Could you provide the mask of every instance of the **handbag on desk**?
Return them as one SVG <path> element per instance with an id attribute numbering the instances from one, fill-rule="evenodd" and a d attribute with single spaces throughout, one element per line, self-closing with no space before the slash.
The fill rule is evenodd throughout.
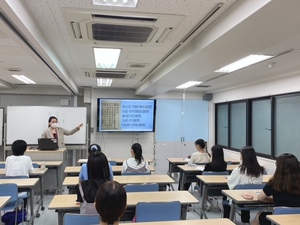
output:
<path id="1" fill-rule="evenodd" d="M 98 214 L 94 205 L 94 203 L 87 203 L 84 197 L 84 195 L 82 187 L 80 183 L 79 184 L 79 190 L 83 201 L 84 202 L 80 203 L 80 214 Z"/>

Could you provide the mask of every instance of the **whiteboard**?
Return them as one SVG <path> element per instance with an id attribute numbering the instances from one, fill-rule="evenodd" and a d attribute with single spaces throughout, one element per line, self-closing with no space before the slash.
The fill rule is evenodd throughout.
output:
<path id="1" fill-rule="evenodd" d="M 3 142 L 3 124 L 4 110 L 3 108 L 0 108 L 0 146 L 2 146 Z"/>
<path id="2" fill-rule="evenodd" d="M 87 111 L 85 107 L 68 107 L 34 106 L 7 106 L 7 115 L 6 144 L 11 145 L 14 141 L 18 139 L 22 139 L 26 141 L 28 145 L 38 144 L 37 143 L 38 138 L 40 138 L 44 130 L 48 128 L 48 120 L 50 116 L 54 116 L 58 118 L 58 122 L 61 127 L 67 130 L 71 130 L 77 126 L 81 123 L 83 123 L 83 127 L 79 131 L 74 134 L 69 136 L 65 136 L 65 144 L 86 144 L 86 127 Z"/>

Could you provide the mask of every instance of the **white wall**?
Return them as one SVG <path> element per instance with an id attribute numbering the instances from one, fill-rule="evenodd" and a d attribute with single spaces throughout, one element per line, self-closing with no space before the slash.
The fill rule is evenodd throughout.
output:
<path id="1" fill-rule="evenodd" d="M 216 93 L 213 94 L 213 99 L 209 105 L 209 142 L 208 142 L 210 146 L 214 145 L 215 141 L 215 103 L 219 103 L 229 101 L 244 99 L 254 98 L 266 96 L 280 94 L 295 92 L 300 92 L 300 73 L 292 76 L 286 76 L 266 81 L 229 90 Z M 258 157 L 259 163 L 263 166 L 265 166 L 268 171 L 268 174 L 272 174 L 275 170 L 275 162 L 274 160 Z M 228 150 L 225 150 L 225 157 L 229 157 L 237 159 L 241 158 L 240 157 L 240 153 Z"/>

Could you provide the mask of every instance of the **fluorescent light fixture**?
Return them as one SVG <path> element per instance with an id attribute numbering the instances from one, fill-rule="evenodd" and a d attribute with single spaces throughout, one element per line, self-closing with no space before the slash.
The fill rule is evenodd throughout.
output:
<path id="1" fill-rule="evenodd" d="M 181 85 L 176 87 L 176 89 L 185 89 L 190 87 L 193 86 L 201 84 L 203 82 L 195 81 L 190 81 L 188 82 L 187 82 Z"/>
<path id="2" fill-rule="evenodd" d="M 233 72 L 240 69 L 254 64 L 268 59 L 273 57 L 275 56 L 267 55 L 250 55 L 248 56 L 230 64 L 215 71 L 216 72 L 223 72 L 228 73 Z"/>
<path id="3" fill-rule="evenodd" d="M 98 78 L 97 81 L 97 86 L 111 86 L 113 79 L 102 78 Z"/>
<path id="4" fill-rule="evenodd" d="M 118 61 L 121 50 L 121 49 L 103 48 L 94 48 L 94 54 L 95 58 L 96 68 L 106 68 L 115 69 L 117 66 Z"/>
<path id="5" fill-rule="evenodd" d="M 13 77 L 23 82 L 23 83 L 30 84 L 35 84 L 35 82 L 23 75 L 12 75 Z"/>
<path id="6" fill-rule="evenodd" d="M 129 7 L 136 7 L 138 2 L 138 0 L 93 0 L 93 4 L 95 5 L 110 6 Z"/>

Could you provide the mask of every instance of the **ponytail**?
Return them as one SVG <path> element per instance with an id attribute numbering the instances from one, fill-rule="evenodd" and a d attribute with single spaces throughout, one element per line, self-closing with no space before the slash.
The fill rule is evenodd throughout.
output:
<path id="1" fill-rule="evenodd" d="M 204 148 L 204 150 L 209 156 L 210 158 L 211 156 L 207 149 L 207 142 L 202 139 L 197 139 L 199 140 L 196 140 L 194 144 L 197 145 L 199 145 L 203 150 Z"/>
<path id="2" fill-rule="evenodd" d="M 132 151 L 133 149 L 135 159 L 138 163 L 137 165 L 141 164 L 142 160 L 144 159 L 142 155 L 142 146 L 138 143 L 134 143 L 131 147 Z"/>

